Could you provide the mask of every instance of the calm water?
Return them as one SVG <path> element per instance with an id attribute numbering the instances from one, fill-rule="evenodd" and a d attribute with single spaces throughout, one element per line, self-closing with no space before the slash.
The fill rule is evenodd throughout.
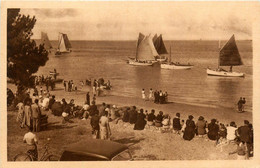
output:
<path id="1" fill-rule="evenodd" d="M 167 91 L 169 95 L 169 101 L 206 105 L 230 107 L 234 107 L 240 96 L 247 98 L 247 110 L 252 109 L 252 41 L 236 41 L 244 64 L 243 66 L 233 67 L 233 71 L 240 71 L 246 74 L 245 78 L 224 78 L 207 76 L 206 69 L 208 66 L 216 69 L 218 60 L 218 41 L 166 41 L 165 43 L 168 50 L 171 44 L 172 52 L 172 60 L 185 63 L 188 62 L 195 65 L 193 69 L 189 70 L 166 70 L 160 69 L 159 64 L 152 67 L 141 67 L 128 65 L 125 60 L 129 57 L 134 57 L 135 53 L 135 48 L 136 42 L 132 41 L 122 41 L 118 42 L 102 41 L 71 41 L 73 48 L 73 52 L 59 56 L 55 56 L 53 51 L 49 56 L 49 60 L 45 66 L 39 69 L 38 74 L 46 74 L 55 67 L 60 74 L 59 77 L 66 80 L 71 79 L 75 81 L 84 80 L 91 77 L 97 79 L 102 77 L 106 80 L 109 79 L 113 87 L 111 94 L 116 95 L 141 98 L 141 89 L 145 88 L 147 95 L 150 88 Z M 51 41 L 55 49 L 58 42 Z"/>

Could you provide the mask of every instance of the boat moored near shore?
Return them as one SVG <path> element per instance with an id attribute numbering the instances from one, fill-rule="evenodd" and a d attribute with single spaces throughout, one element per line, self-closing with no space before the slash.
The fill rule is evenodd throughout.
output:
<path id="1" fill-rule="evenodd" d="M 211 76 L 231 77 L 244 77 L 244 73 L 237 72 L 233 72 L 232 69 L 233 66 L 238 66 L 243 65 L 242 59 L 241 58 L 236 44 L 234 34 L 225 45 L 220 49 L 219 54 L 218 68 L 215 70 L 213 70 L 209 68 L 207 68 L 207 74 Z M 228 71 L 227 71 L 219 67 L 222 66 L 230 66 L 230 70 Z M 219 44 L 219 49 L 220 47 L 220 42 Z"/>

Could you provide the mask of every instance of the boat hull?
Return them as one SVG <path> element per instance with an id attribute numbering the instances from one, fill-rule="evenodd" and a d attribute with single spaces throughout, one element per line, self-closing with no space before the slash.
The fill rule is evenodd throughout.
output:
<path id="1" fill-rule="evenodd" d="M 166 62 L 167 60 L 167 58 L 160 58 L 162 59 L 158 58 L 160 59 L 156 59 L 156 61 L 161 62 Z"/>
<path id="2" fill-rule="evenodd" d="M 244 73 L 234 72 L 230 72 L 221 70 L 219 71 L 215 70 L 207 69 L 207 74 L 210 76 L 214 76 L 229 77 L 244 77 Z"/>
<path id="3" fill-rule="evenodd" d="M 182 69 L 184 70 L 187 69 L 185 70 L 190 69 L 194 66 L 192 65 L 177 65 L 171 64 L 173 65 L 167 64 L 162 64 L 160 65 L 162 69 L 180 69 L 181 70 Z"/>
<path id="4" fill-rule="evenodd" d="M 149 63 L 151 62 L 147 63 L 149 62 L 138 62 L 133 60 L 129 60 L 128 64 L 129 62 L 129 65 L 142 66 L 152 66 L 153 64 L 153 62 Z"/>

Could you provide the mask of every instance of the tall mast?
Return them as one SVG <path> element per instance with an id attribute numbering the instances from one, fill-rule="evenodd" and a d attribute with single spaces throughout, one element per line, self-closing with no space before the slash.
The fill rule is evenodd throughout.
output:
<path id="1" fill-rule="evenodd" d="M 220 51 L 221 47 L 220 49 L 221 43 L 220 38 L 219 40 L 219 51 L 218 64 L 218 68 L 219 70 L 220 62 Z"/>
<path id="2" fill-rule="evenodd" d="M 170 47 L 170 56 L 168 62 L 170 65 L 171 61 L 171 45 Z"/>

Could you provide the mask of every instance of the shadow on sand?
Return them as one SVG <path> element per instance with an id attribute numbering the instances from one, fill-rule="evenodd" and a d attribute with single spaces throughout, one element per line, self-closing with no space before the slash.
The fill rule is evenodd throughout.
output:
<path id="1" fill-rule="evenodd" d="M 53 122 L 48 124 L 46 129 L 44 131 L 56 130 L 61 129 L 69 129 L 75 127 L 77 126 L 75 125 L 71 125 L 69 126 L 65 124 L 63 125 L 58 124 L 60 125 L 56 125 L 59 123 L 62 123 L 60 122 Z"/>
<path id="2" fill-rule="evenodd" d="M 136 139 L 134 138 L 136 137 L 127 137 L 129 138 L 125 138 L 113 140 L 114 141 L 120 143 L 125 144 L 129 146 L 132 146 L 138 143 L 143 140 L 144 140 L 144 138 Z"/>

